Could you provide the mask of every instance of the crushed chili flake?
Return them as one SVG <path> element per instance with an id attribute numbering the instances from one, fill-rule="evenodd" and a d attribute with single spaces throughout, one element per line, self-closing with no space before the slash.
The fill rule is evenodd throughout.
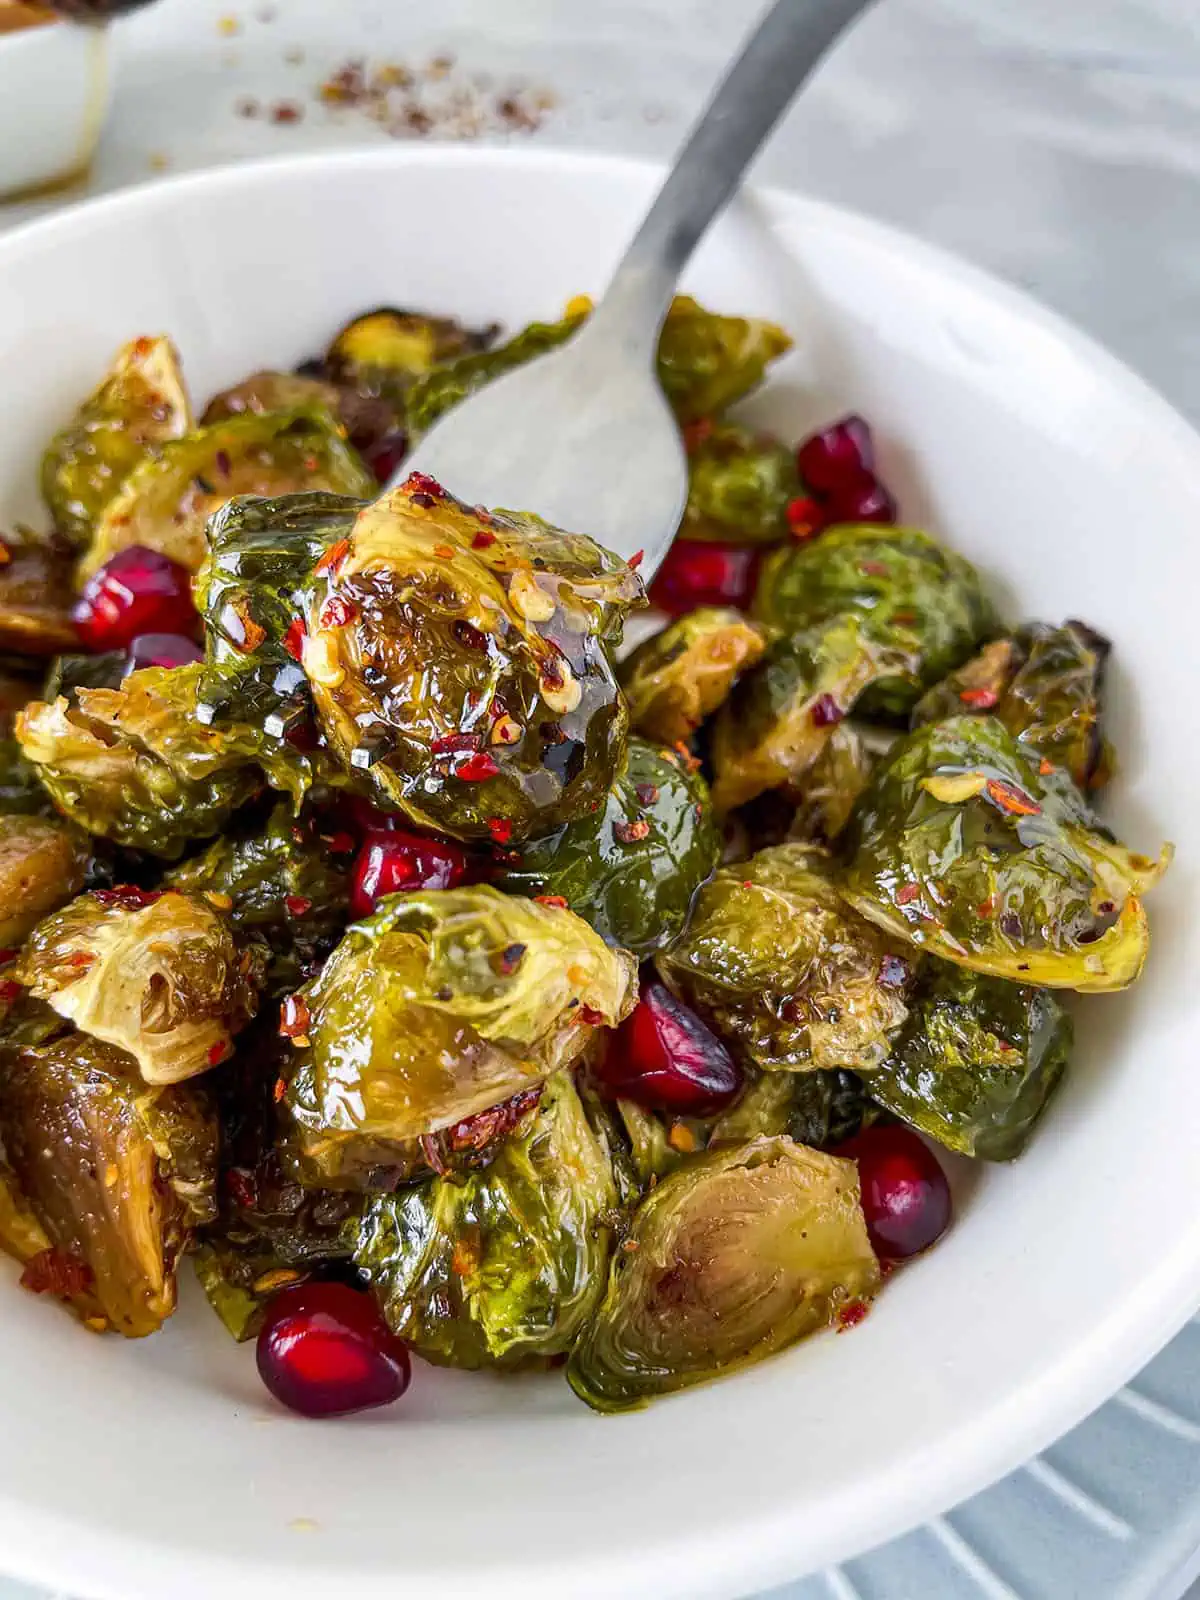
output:
<path id="1" fill-rule="evenodd" d="M 889 570 L 885 562 L 870 560 L 860 563 L 860 573 L 865 576 L 886 577 Z"/>
<path id="2" fill-rule="evenodd" d="M 163 891 L 155 890 L 144 890 L 134 885 L 121 885 L 108 889 L 93 890 L 93 899 L 102 906 L 117 906 L 131 910 L 141 909 L 155 902 L 161 898 Z"/>
<path id="3" fill-rule="evenodd" d="M 96 958 L 94 954 L 87 952 L 75 952 L 67 958 L 67 965 L 73 968 L 84 970 L 91 967 L 94 963 Z"/>
<path id="4" fill-rule="evenodd" d="M 335 571 L 342 563 L 350 550 L 350 540 L 343 538 L 330 545 L 315 564 L 314 571 L 319 574 Z"/>
<path id="5" fill-rule="evenodd" d="M 12 559 L 12 554 L 10 548 L 3 538 L 0 538 L 0 565 L 4 565 L 10 563 Z"/>
<path id="6" fill-rule="evenodd" d="M 824 520 L 824 512 L 819 502 L 811 496 L 797 496 L 788 502 L 785 511 L 785 518 L 792 538 L 802 542 L 808 540 L 821 530 Z"/>
<path id="7" fill-rule="evenodd" d="M 435 500 L 444 500 L 449 498 L 447 491 L 439 481 L 427 473 L 416 471 L 409 473 L 404 483 L 403 487 L 411 492 L 418 491 L 428 494 Z"/>
<path id="8" fill-rule="evenodd" d="M 284 648 L 288 654 L 298 661 L 302 660 L 304 643 L 306 636 L 306 627 L 302 618 L 296 617 L 289 625 L 284 636 L 283 642 Z"/>
<path id="9" fill-rule="evenodd" d="M 824 693 L 817 697 L 810 711 L 810 719 L 814 726 L 819 727 L 834 726 L 842 720 L 846 714 L 832 694 Z"/>
<path id="10" fill-rule="evenodd" d="M 995 899 L 994 895 L 989 895 L 986 899 L 977 906 L 977 914 L 984 919 L 989 919 L 995 915 Z"/>
<path id="11" fill-rule="evenodd" d="M 311 1022 L 311 1015 L 305 998 L 297 993 L 285 998 L 281 1004 L 279 1030 L 280 1035 L 293 1038 L 307 1032 Z"/>
<path id="12" fill-rule="evenodd" d="M 493 817 L 488 819 L 487 825 L 490 836 L 497 844 L 506 845 L 511 841 L 513 832 L 512 819 Z"/>
<path id="13" fill-rule="evenodd" d="M 996 705 L 999 699 L 999 691 L 993 687 L 966 688 L 959 693 L 959 700 L 971 709 L 980 710 L 990 709 Z"/>
<path id="14" fill-rule="evenodd" d="M 515 972 L 521 962 L 526 950 L 526 945 L 522 943 L 513 943 L 493 955 L 491 962 L 492 967 L 499 975 L 508 976 Z"/>
<path id="15" fill-rule="evenodd" d="M 581 1004 L 579 1011 L 580 1020 L 589 1026 L 597 1027 L 606 1025 L 606 1018 L 602 1012 L 586 1004 Z"/>
<path id="16" fill-rule="evenodd" d="M 643 549 L 639 549 L 630 557 L 627 564 L 631 570 L 637 570 L 643 562 L 645 553 Z"/>
<path id="17" fill-rule="evenodd" d="M 638 842 L 647 837 L 650 831 L 650 822 L 644 818 L 633 821 L 620 820 L 613 823 L 613 835 L 620 844 L 629 844 Z"/>
<path id="18" fill-rule="evenodd" d="M 916 613 L 911 610 L 903 610 L 893 613 L 892 620 L 896 625 L 903 627 L 914 627 L 918 619 Z"/>
<path id="19" fill-rule="evenodd" d="M 210 1066 L 216 1066 L 226 1059 L 230 1052 L 229 1041 L 216 1041 L 209 1049 L 207 1053 L 207 1059 Z"/>
<path id="20" fill-rule="evenodd" d="M 855 1299 L 848 1302 L 839 1309 L 838 1316 L 838 1333 L 844 1332 L 864 1321 L 869 1309 L 867 1302 L 860 1299 Z"/>
<path id="21" fill-rule="evenodd" d="M 685 450 L 690 455 L 711 436 L 714 425 L 711 417 L 702 417 L 685 425 L 682 431 Z"/>
<path id="22" fill-rule="evenodd" d="M 468 782 L 486 781 L 498 775 L 500 771 L 498 764 L 489 753 L 482 751 L 471 756 L 454 770 L 454 776 Z"/>
<path id="23" fill-rule="evenodd" d="M 277 124 L 293 124 L 302 120 L 304 113 L 304 107 L 293 101 L 279 101 L 272 106 L 270 112 L 270 120 Z"/>
<path id="24" fill-rule="evenodd" d="M 472 548 L 479 550 L 487 549 L 496 542 L 496 534 L 486 530 L 480 530 L 472 538 Z"/>
<path id="25" fill-rule="evenodd" d="M 346 626 L 358 616 L 358 608 L 354 603 L 340 595 L 334 595 L 327 600 L 319 615 L 319 626 L 324 629 Z"/>
<path id="26" fill-rule="evenodd" d="M 440 559 L 445 560 L 453 559 L 455 552 L 451 546 L 444 544 L 434 546 L 433 554 Z M 418 495 L 413 495 L 413 503 L 431 505 L 435 504 L 431 497 Z"/>
<path id="27" fill-rule="evenodd" d="M 1039 764 L 1038 770 L 1040 775 L 1045 776 L 1049 775 L 1054 772 L 1055 768 L 1049 760 L 1042 758 Z"/>
<path id="28" fill-rule="evenodd" d="M 439 736 L 431 741 L 429 748 L 432 754 L 437 755 L 471 752 L 479 750 L 482 743 L 482 734 L 468 732 L 456 732 Z"/>
<path id="29" fill-rule="evenodd" d="M 451 1259 L 451 1268 L 457 1277 L 468 1277 L 478 1266 L 478 1257 L 472 1241 L 465 1237 L 461 1237 L 455 1241 Z"/>
<path id="30" fill-rule="evenodd" d="M 297 917 L 301 917 L 311 910 L 313 903 L 310 898 L 298 895 L 286 895 L 285 904 L 290 915 Z"/>
<path id="31" fill-rule="evenodd" d="M 894 901 L 899 905 L 905 905 L 920 897 L 921 892 L 920 886 L 914 883 L 910 883 L 901 886 L 896 892 Z"/>
<path id="32" fill-rule="evenodd" d="M 1032 798 L 1016 785 L 997 779 L 989 779 L 985 787 L 988 797 L 1002 810 L 1011 815 L 1039 815 L 1042 809 Z"/>
<path id="33" fill-rule="evenodd" d="M 280 1103 L 284 1097 L 286 1092 L 286 1084 L 284 1079 L 281 1077 L 276 1080 L 273 1090 L 273 1099 L 276 1104 Z"/>
<path id="34" fill-rule="evenodd" d="M 635 795 L 640 805 L 651 806 L 657 803 L 660 797 L 660 791 L 658 786 L 652 783 L 643 783 L 636 786 Z"/>
<path id="35" fill-rule="evenodd" d="M 243 602 L 232 607 L 242 636 L 235 641 L 237 650 L 245 654 L 253 653 L 266 640 L 266 631 L 252 615 L 247 604 Z"/>
<path id="36" fill-rule="evenodd" d="M 673 747 L 674 754 L 677 759 L 677 763 L 683 771 L 689 774 L 697 772 L 703 764 L 691 751 L 685 743 L 678 741 Z"/>
<path id="37" fill-rule="evenodd" d="M 534 897 L 535 902 L 542 905 L 553 908 L 565 909 L 569 906 L 567 900 L 562 896 L 550 894 L 552 895 L 539 895 Z"/>
<path id="38" fill-rule="evenodd" d="M 92 1269 L 83 1259 L 69 1252 L 51 1247 L 34 1255 L 25 1266 L 20 1279 L 21 1286 L 36 1294 L 50 1293 L 66 1300 L 87 1293 L 95 1280 Z"/>

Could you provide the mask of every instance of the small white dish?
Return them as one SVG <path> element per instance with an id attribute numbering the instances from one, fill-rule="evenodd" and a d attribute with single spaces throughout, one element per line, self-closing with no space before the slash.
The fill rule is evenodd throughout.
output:
<path id="1" fill-rule="evenodd" d="M 959 1173 L 957 1227 L 933 1253 L 893 1277 L 867 1321 L 848 1336 L 819 1338 L 749 1372 L 623 1418 L 596 1418 L 554 1376 L 509 1382 L 421 1368 L 398 1410 L 314 1425 L 279 1412 L 260 1389 L 249 1350 L 233 1347 L 194 1293 L 162 1336 L 136 1345 L 84 1336 L 62 1313 L 1 1281 L 0 1560 L 22 1577 L 102 1600 L 325 1600 L 332 1595 L 691 1600 L 744 1594 L 870 1547 L 971 1494 L 1041 1449 L 1134 1373 L 1200 1303 L 1200 1073 L 1196 1072 L 1200 751 L 1194 703 L 1200 676 L 1200 439 L 1162 400 L 1078 333 L 996 281 L 896 232 L 797 196 L 746 196 L 706 239 L 685 286 L 716 307 L 775 316 L 796 335 L 797 349 L 749 411 L 790 435 L 852 407 L 877 425 L 884 473 L 911 520 L 929 524 L 984 568 L 1001 603 L 1026 616 L 1082 616 L 1116 639 L 1111 732 L 1121 760 L 1109 813 L 1115 827 L 1145 849 L 1174 838 L 1179 857 L 1150 904 L 1155 944 L 1145 978 L 1130 994 L 1081 1002 L 1075 1070 L 1030 1150 L 1016 1166 Z M 556 153 L 426 148 L 344 153 L 215 171 L 98 201 L 0 239 L 0 522 L 38 517 L 37 458 L 47 438 L 132 333 L 170 331 L 198 398 L 256 367 L 297 362 L 353 312 L 388 301 L 517 325 L 603 283 L 660 176 L 648 165 Z"/>
<path id="2" fill-rule="evenodd" d="M 0 202 L 80 177 L 90 163 L 107 113 L 109 101 L 108 29 L 60 21 L 0 33 Z"/>

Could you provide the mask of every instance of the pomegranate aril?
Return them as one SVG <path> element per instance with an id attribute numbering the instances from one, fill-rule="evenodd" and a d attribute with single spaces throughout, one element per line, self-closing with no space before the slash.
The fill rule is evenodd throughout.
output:
<path id="1" fill-rule="evenodd" d="M 723 542 L 675 539 L 649 588 L 651 603 L 672 615 L 680 615 L 701 606 L 718 605 L 747 606 L 753 594 L 759 566 L 759 552 L 753 547 Z"/>
<path id="2" fill-rule="evenodd" d="M 952 1204 L 948 1181 L 936 1157 L 916 1134 L 904 1126 L 887 1125 L 868 1128 L 836 1150 L 837 1155 L 857 1161 L 863 1209 L 872 1247 L 882 1259 L 903 1260 L 930 1247 L 946 1230 L 951 1220 Z"/>
<path id="3" fill-rule="evenodd" d="M 179 634 L 151 633 L 139 635 L 129 645 L 125 675 L 148 667 L 175 668 L 203 660 L 204 652 L 192 639 Z"/>
<path id="4" fill-rule="evenodd" d="M 383 486 L 393 476 L 406 456 L 408 448 L 408 436 L 402 431 L 388 433 L 362 451 L 367 465 L 379 483 Z"/>
<path id="5" fill-rule="evenodd" d="M 449 841 L 394 829 L 394 831 L 368 833 L 351 868 L 350 908 L 355 917 L 370 915 L 384 896 L 401 891 L 453 888 L 465 881 L 470 867 L 470 857 L 462 847 Z"/>
<path id="6" fill-rule="evenodd" d="M 870 428 L 860 416 L 850 414 L 807 438 L 798 446 L 796 457 L 799 473 L 810 488 L 824 494 L 841 487 L 872 480 L 874 473 L 874 451 Z"/>
<path id="7" fill-rule="evenodd" d="M 891 525 L 896 523 L 898 512 L 897 504 L 886 488 L 876 480 L 868 480 L 859 484 L 852 484 L 830 491 L 824 502 L 826 520 L 830 523 L 874 523 Z"/>
<path id="8" fill-rule="evenodd" d="M 726 1047 L 698 1016 L 659 981 L 653 979 L 643 985 L 638 1005 L 614 1035 L 598 1073 L 605 1090 L 614 1097 L 628 1099 L 647 1108 L 694 1116 L 713 1115 L 731 1105 L 743 1088 L 743 1074 Z"/>
<path id="9" fill-rule="evenodd" d="M 95 652 L 127 648 L 137 636 L 154 633 L 195 634 L 199 620 L 192 601 L 190 573 L 182 565 L 145 546 L 131 545 L 119 551 L 89 579 L 72 614 L 78 635 L 86 647 Z"/>
<path id="10" fill-rule="evenodd" d="M 412 1375 L 408 1350 L 391 1332 L 371 1295 L 337 1282 L 312 1281 L 280 1292 L 270 1303 L 257 1343 L 257 1366 L 263 1382 L 274 1397 L 293 1410 L 310 1417 L 331 1416 L 389 1404 L 403 1396 Z"/>

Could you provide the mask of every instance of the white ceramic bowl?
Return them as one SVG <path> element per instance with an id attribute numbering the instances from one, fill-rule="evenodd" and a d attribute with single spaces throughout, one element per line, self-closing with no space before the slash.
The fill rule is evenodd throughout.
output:
<path id="1" fill-rule="evenodd" d="M 108 29 L 63 21 L 0 34 L 0 200 L 82 175 L 92 158 L 109 104 Z"/>
<path id="2" fill-rule="evenodd" d="M 1016 293 L 894 232 L 801 198 L 769 193 L 740 201 L 698 254 L 687 285 L 716 307 L 774 315 L 796 334 L 797 350 L 751 408 L 789 434 L 853 406 L 875 422 L 885 471 L 911 519 L 929 524 L 974 559 L 1023 615 L 1082 616 L 1116 639 L 1112 729 L 1122 764 L 1111 815 L 1130 840 L 1150 849 L 1172 836 L 1180 856 L 1152 903 L 1155 946 L 1145 979 L 1131 994 L 1083 1002 L 1073 1076 L 1025 1159 L 963 1176 L 957 1227 L 930 1256 L 893 1278 L 867 1321 L 849 1336 L 817 1339 L 736 1378 L 613 1420 L 594 1417 L 555 1378 L 506 1381 L 421 1369 L 400 1409 L 312 1425 L 276 1410 L 259 1387 L 250 1350 L 232 1346 L 194 1293 L 164 1335 L 139 1344 L 87 1337 L 56 1309 L 6 1287 L 0 1326 L 0 1560 L 21 1576 L 106 1600 L 317 1600 L 414 1596 L 702 1598 L 743 1594 L 877 1542 L 998 1477 L 1084 1415 L 1156 1350 L 1200 1301 L 1199 952 L 1194 918 L 1200 779 L 1195 697 L 1200 688 L 1200 442 L 1176 414 L 1112 359 Z M 198 397 L 258 366 L 297 361 L 356 310 L 389 301 L 514 323 L 554 313 L 571 292 L 599 289 L 657 180 L 645 166 L 546 153 L 392 149 L 220 171 L 136 191 L 76 210 L 0 241 L 0 519 L 36 515 L 35 474 L 42 443 L 128 335 L 170 330 Z"/>

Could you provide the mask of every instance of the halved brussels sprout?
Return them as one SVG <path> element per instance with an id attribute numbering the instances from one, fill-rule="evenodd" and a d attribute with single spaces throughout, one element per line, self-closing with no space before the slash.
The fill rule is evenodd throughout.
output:
<path id="1" fill-rule="evenodd" d="M 607 941 L 643 957 L 673 940 L 685 926 L 695 893 L 717 865 L 721 844 L 705 782 L 681 757 L 636 738 L 629 740 L 626 767 L 610 792 L 603 810 L 523 846 L 516 854 L 520 858 L 501 872 L 500 885 L 515 892 L 558 895 Z"/>
<path id="2" fill-rule="evenodd" d="M 725 701 L 739 676 L 759 661 L 767 645 L 762 631 L 730 608 L 702 607 L 683 615 L 638 646 L 618 667 L 618 679 L 629 703 L 632 728 L 639 734 L 671 744 L 687 741 L 705 719 Z"/>
<path id="3" fill-rule="evenodd" d="M 0 947 L 16 947 L 40 919 L 72 899 L 83 887 L 89 855 L 88 838 L 69 825 L 37 815 L 0 815 Z"/>
<path id="4" fill-rule="evenodd" d="M 711 752 L 715 776 L 712 796 L 722 815 L 769 791 L 786 785 L 799 789 L 839 724 L 870 686 L 886 685 L 890 693 L 900 685 L 916 683 L 920 664 L 914 653 L 880 642 L 861 617 L 847 612 L 775 643 L 761 664 L 737 684 L 715 720 Z"/>
<path id="5" fill-rule="evenodd" d="M 211 398 L 201 418 L 201 427 L 205 428 L 235 416 L 251 413 L 259 415 L 321 408 L 337 416 L 339 395 L 335 385 L 321 379 L 288 372 L 260 370 Z"/>
<path id="6" fill-rule="evenodd" d="M 434 481 L 418 474 L 360 513 L 344 543 L 317 565 L 306 600 L 302 660 L 326 737 L 347 766 L 368 776 L 383 804 L 401 809 L 417 824 L 460 838 L 522 838 L 585 815 L 607 794 L 622 758 L 628 713 L 613 676 L 606 648 L 619 640 L 622 615 L 643 597 L 641 582 L 630 568 L 585 537 L 569 535 L 529 517 L 474 512 L 446 494 Z"/>
<path id="7" fill-rule="evenodd" d="M 1162 875 L 1170 850 L 1156 861 L 1130 851 L 1100 828 L 1072 783 L 992 717 L 961 716 L 919 728 L 901 739 L 876 771 L 851 820 L 845 842 L 844 894 L 859 911 L 890 933 L 951 962 L 1018 982 L 1091 991 L 1119 990 L 1139 976 L 1150 938 L 1140 895 Z"/>
<path id="8" fill-rule="evenodd" d="M 749 860 L 722 868 L 699 894 L 687 932 L 656 957 L 664 981 L 752 1062 L 764 1070 L 807 1071 L 818 1068 L 870 1069 L 881 1064 L 907 1014 L 905 1000 L 912 974 L 913 961 L 902 946 L 858 915 L 843 900 L 833 882 L 828 859 L 812 848 L 796 842 L 761 851 Z"/>
<path id="9" fill-rule="evenodd" d="M 1103 679 L 1112 644 L 1084 623 L 1070 620 L 1058 627 L 1035 623 L 1019 629 L 1012 639 L 997 640 L 925 696 L 913 712 L 913 726 L 971 712 L 992 715 L 1041 756 L 1066 770 L 1081 789 L 1099 788 L 1109 775 L 1111 764 L 1101 730 Z"/>
<path id="10" fill-rule="evenodd" d="M 231 1054 L 233 1037 L 255 1013 L 261 962 L 256 952 L 238 950 L 226 921 L 204 896 L 123 888 L 86 893 L 36 926 L 18 961 L 15 978 L 82 1031 L 130 1052 L 148 1085 L 173 1084 L 206 1071 Z"/>
<path id="11" fill-rule="evenodd" d="M 729 422 L 712 425 L 689 448 L 689 495 L 680 534 L 682 538 L 760 544 L 775 543 L 788 536 L 787 505 L 803 492 L 793 450 L 776 440 Z"/>
<path id="12" fill-rule="evenodd" d="M 121 549 L 136 544 L 156 550 L 195 572 L 206 555 L 205 527 L 210 515 L 236 495 L 278 496 L 296 492 L 324 491 L 363 498 L 375 491 L 375 480 L 344 438 L 334 418 L 324 408 L 300 406 L 287 411 L 237 415 L 174 440 L 134 469 L 100 516 L 91 542 L 80 563 L 77 580 L 83 581 Z"/>
<path id="13" fill-rule="evenodd" d="M 335 855 L 310 818 L 297 819 L 288 803 L 276 805 L 266 823 L 226 833 L 200 855 L 169 871 L 165 881 L 173 888 L 228 903 L 228 917 L 240 934 L 263 939 L 271 953 L 267 987 L 270 993 L 290 992 L 308 977 L 337 941 L 348 919 L 348 855 Z"/>
<path id="14" fill-rule="evenodd" d="M 393 1330 L 427 1360 L 454 1367 L 521 1366 L 566 1353 L 584 1328 L 601 1295 L 619 1202 L 607 1151 L 590 1126 L 568 1072 L 558 1072 L 547 1081 L 536 1109 L 513 1131 L 487 1171 L 456 1181 L 440 1178 L 368 1204 L 354 1261 L 368 1276 Z"/>
<path id="15" fill-rule="evenodd" d="M 11 650 L 26 656 L 42 657 L 78 647 L 78 638 L 69 613 L 72 601 L 71 560 L 65 547 L 53 539 L 45 541 L 23 530 L 0 537 L 0 650 Z"/>
<path id="16" fill-rule="evenodd" d="M 792 839 L 824 846 L 832 845 L 840 836 L 874 769 L 876 758 L 859 731 L 846 722 L 835 727 L 808 770 L 789 789 L 796 806 L 789 832 Z"/>
<path id="17" fill-rule="evenodd" d="M 134 1061 L 120 1049 L 80 1033 L 69 1033 L 38 1047 L 6 1048 L 0 1104 L 0 1132 L 21 1191 L 51 1243 L 52 1257 L 39 1272 L 39 1257 L 31 1258 L 23 1282 L 73 1300 L 81 1293 L 97 1303 L 88 1325 L 138 1337 L 154 1332 L 175 1308 L 175 1264 L 196 1224 L 211 1219 L 216 1162 L 215 1125 L 204 1102 L 191 1089 L 179 1087 L 148 1093 L 138 1078 Z"/>
<path id="18" fill-rule="evenodd" d="M 140 337 L 122 347 L 102 383 L 48 447 L 41 468 L 42 491 L 57 528 L 76 547 L 86 546 L 103 511 L 127 477 L 155 448 L 183 436 L 192 426 L 191 410 L 176 351 L 166 337 Z"/>
<path id="19" fill-rule="evenodd" d="M 385 307 L 357 316 L 335 336 L 324 358 L 324 366 L 335 382 L 348 384 L 361 393 L 386 399 L 401 413 L 412 384 L 436 369 L 487 350 L 498 332 L 495 325 L 474 331 L 454 319 Z"/>
<path id="20" fill-rule="evenodd" d="M 1072 1021 L 1051 991 L 981 975 L 934 961 L 927 967 L 907 1021 L 888 1060 L 867 1078 L 867 1090 L 882 1106 L 954 1151 L 991 1160 L 1009 1160 L 1019 1155 L 1062 1078 L 1069 1058 L 1073 1035 Z"/>
<path id="21" fill-rule="evenodd" d="M 755 617 L 786 634 L 795 634 L 847 612 L 857 613 L 876 641 L 916 656 L 915 675 L 874 687 L 867 705 L 893 715 L 908 714 L 923 687 L 936 683 L 968 657 L 995 627 L 995 618 L 972 565 L 919 529 L 865 524 L 834 527 L 808 543 L 792 543 L 766 557 L 752 604 Z"/>
<path id="22" fill-rule="evenodd" d="M 22 750 L 61 811 L 94 834 L 165 857 L 178 856 L 189 840 L 211 836 L 262 786 L 259 772 L 249 764 L 255 757 L 250 729 L 217 731 L 202 726 L 197 713 L 197 690 L 202 664 L 171 669 L 151 668 L 132 673 L 118 689 L 80 689 L 73 705 L 62 695 L 51 704 L 34 701 L 17 717 L 16 733 Z"/>
<path id="23" fill-rule="evenodd" d="M 637 1209 L 625 1247 L 615 1252 L 603 1302 L 571 1353 L 566 1374 L 577 1395 L 599 1411 L 620 1411 L 754 1363 L 839 1320 L 839 1313 L 867 1302 L 879 1288 L 880 1271 L 867 1236 L 854 1164 L 780 1138 L 763 1137 L 692 1158 L 658 1184 Z"/>
<path id="24" fill-rule="evenodd" d="M 351 927 L 318 976 L 290 1003 L 304 1031 L 292 1038 L 301 1050 L 283 1102 L 311 1174 L 340 1173 L 343 1146 L 376 1145 L 378 1162 L 392 1145 L 402 1157 L 405 1143 L 436 1132 L 537 1084 L 581 1055 L 597 1027 L 616 1027 L 637 1000 L 634 958 L 608 946 L 572 911 L 503 894 L 490 886 L 390 895 L 373 916 Z"/>

